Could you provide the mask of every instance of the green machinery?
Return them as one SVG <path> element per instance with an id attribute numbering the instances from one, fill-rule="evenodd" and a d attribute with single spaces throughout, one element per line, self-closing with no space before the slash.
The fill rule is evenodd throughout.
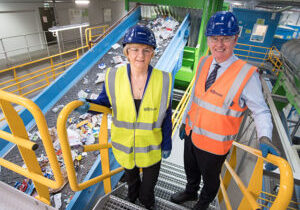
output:
<path id="1" fill-rule="evenodd" d="M 290 40 L 283 45 L 281 51 L 282 70 L 279 74 L 278 78 L 272 91 L 273 93 L 279 95 L 284 96 L 289 100 L 285 101 L 277 101 L 275 102 L 277 109 L 281 111 L 289 102 L 297 111 L 300 115 L 300 40 Z"/>
<path id="2" fill-rule="evenodd" d="M 224 4 L 224 0 L 125 0 L 125 8 L 128 12 L 130 2 L 136 2 L 148 5 L 158 5 L 163 8 L 159 11 L 166 10 L 166 6 L 171 15 L 174 10 L 182 8 L 183 9 L 192 9 L 190 10 L 185 10 L 188 12 L 193 11 L 191 12 L 195 14 L 191 17 L 191 29 L 196 28 L 195 30 L 191 30 L 190 34 L 195 40 L 190 39 L 187 45 L 184 49 L 181 69 L 177 73 L 175 77 L 175 88 L 185 90 L 189 84 L 195 74 L 199 58 L 207 52 L 208 48 L 206 42 L 206 38 L 204 34 L 207 23 L 211 15 L 217 11 L 224 10 L 228 10 L 229 6 L 228 4 Z M 196 33 L 199 36 L 195 36 Z"/>
<path id="3" fill-rule="evenodd" d="M 298 130 L 300 126 L 300 64 L 300 40 L 290 40 L 283 45 L 281 49 L 280 58 L 282 64 L 280 72 L 273 88 L 272 92 L 275 97 L 275 105 L 278 111 L 282 112 L 285 107 L 289 104 L 292 106 L 289 112 L 286 117 L 288 122 L 294 125 L 286 126 L 291 128 L 289 130 L 290 134 L 291 142 L 298 145 L 300 144 L 300 139 Z M 299 117 L 293 117 L 292 115 L 293 113 L 298 116 Z M 297 153 L 300 155 L 300 150 L 298 147 Z"/>

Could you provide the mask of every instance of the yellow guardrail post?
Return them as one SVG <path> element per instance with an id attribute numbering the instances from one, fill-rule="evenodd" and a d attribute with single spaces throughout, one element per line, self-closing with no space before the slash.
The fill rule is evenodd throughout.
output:
<path id="1" fill-rule="evenodd" d="M 16 68 L 14 68 L 13 71 L 14 79 L 17 84 L 18 82 L 16 70 Z M 17 85 L 20 96 L 22 93 L 21 89 L 20 91 L 21 86 L 19 84 Z"/>
<path id="2" fill-rule="evenodd" d="M 102 145 L 108 144 L 108 128 L 107 121 L 108 113 L 103 113 L 102 121 L 99 136 L 99 144 Z M 109 149 L 107 148 L 100 150 L 100 153 L 102 165 L 102 173 L 105 174 L 110 172 L 109 155 Z M 111 187 L 111 179 L 109 178 L 107 178 L 103 180 L 104 185 L 104 189 L 105 193 L 107 193 L 111 192 L 112 188 Z M 109 113 L 110 115 L 111 113 L 111 109 Z M 102 124 L 103 122 L 103 126 Z"/>
<path id="3" fill-rule="evenodd" d="M 76 56 L 77 60 L 80 58 L 79 54 L 79 50 L 76 51 Z"/>
<path id="4" fill-rule="evenodd" d="M 0 158 L 0 165 L 1 165 L 26 177 L 32 179 L 38 194 L 36 198 L 49 205 L 50 205 L 50 197 L 48 187 L 55 189 L 60 188 L 63 184 L 63 179 L 58 161 L 56 157 L 52 142 L 44 116 L 38 106 L 30 100 L 20 96 L 0 90 L 0 106 L 2 110 L 11 131 L 11 134 L 4 131 L 0 131 L 0 137 L 16 144 L 24 161 L 26 168 L 21 167 L 2 158 Z M 11 103 L 13 103 L 21 105 L 28 109 L 33 116 L 37 124 L 48 159 L 54 175 L 55 181 L 44 177 L 34 152 L 37 147 L 37 145 L 29 140 L 26 129 L 22 120 L 14 108 Z"/>
<path id="5" fill-rule="evenodd" d="M 108 148 L 111 148 L 111 143 L 108 143 L 107 124 L 107 114 L 111 114 L 111 109 L 106 107 L 94 104 L 91 103 L 90 110 L 104 113 L 100 129 L 99 139 L 99 143 L 91 145 L 84 146 L 84 151 L 88 152 L 91 151 L 100 150 L 102 167 L 102 175 L 93 178 L 89 180 L 82 183 L 78 184 L 74 166 L 72 158 L 70 146 L 68 140 L 66 126 L 67 121 L 68 117 L 73 110 L 80 106 L 84 103 L 80 101 L 73 101 L 68 104 L 63 108 L 58 117 L 57 124 L 57 130 L 60 143 L 64 160 L 71 189 L 74 191 L 79 191 L 104 180 L 108 180 L 112 176 L 122 171 L 124 169 L 121 167 L 110 171 L 109 167 L 109 163 Z M 111 188 L 110 181 L 104 181 L 104 187 L 106 192 L 110 192 Z"/>
<path id="6" fill-rule="evenodd" d="M 92 39 L 92 32 L 90 27 L 89 29 L 89 41 L 93 40 Z"/>
<path id="7" fill-rule="evenodd" d="M 233 168 L 235 168 L 237 164 L 237 155 L 236 148 L 237 147 L 233 146 L 232 151 L 230 156 L 229 165 Z M 226 191 L 230 183 L 231 177 L 231 175 L 229 171 L 227 169 L 224 175 L 224 177 L 222 181 L 224 185 L 224 188 Z M 223 199 L 223 194 L 219 193 L 218 195 L 218 199 L 220 203 Z"/>
<path id="8" fill-rule="evenodd" d="M 50 58 L 50 63 L 53 76 L 53 80 L 55 80 L 55 70 L 53 64 L 53 57 Z M 48 84 L 49 86 L 50 82 L 50 80 Z"/>

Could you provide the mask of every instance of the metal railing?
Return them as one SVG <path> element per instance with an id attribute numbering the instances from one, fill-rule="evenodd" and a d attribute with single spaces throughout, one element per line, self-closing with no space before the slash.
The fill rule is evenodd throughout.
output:
<path id="1" fill-rule="evenodd" d="M 39 194 L 38 199 L 50 205 L 48 187 L 56 189 L 61 187 L 63 183 L 62 175 L 48 131 L 45 119 L 39 107 L 30 100 L 20 96 L 0 90 L 0 105 L 12 132 L 12 134 L 1 131 L 0 137 L 9 141 L 17 144 L 28 170 L 0 158 L 0 165 L 8 168 L 33 180 Z M 227 169 L 224 177 L 221 181 L 221 194 L 219 194 L 219 202 L 224 198 L 227 209 L 231 209 L 230 202 L 226 190 L 232 177 L 234 179 L 244 195 L 239 209 L 258 209 L 261 205 L 258 201 L 266 198 L 260 197 L 262 187 L 261 187 L 263 172 L 263 161 L 267 161 L 279 167 L 280 172 L 280 185 L 278 193 L 274 201 L 268 201 L 272 204 L 271 209 L 285 209 L 290 202 L 293 190 L 293 177 L 291 169 L 287 161 L 279 157 L 269 154 L 267 158 L 263 158 L 260 151 L 235 142 L 230 161 L 225 161 L 225 165 Z M 57 125 L 59 139 L 71 189 L 75 191 L 79 191 L 99 182 L 103 181 L 105 193 L 111 192 L 111 177 L 124 169 L 121 167 L 110 171 L 109 156 L 109 150 L 112 146 L 108 141 L 108 132 L 107 117 L 112 111 L 107 107 L 91 104 L 90 110 L 103 113 L 99 136 L 99 143 L 84 146 L 84 151 L 89 152 L 99 150 L 101 156 L 102 174 L 96 177 L 82 183 L 78 183 L 74 166 L 66 128 L 68 117 L 72 111 L 84 103 L 80 101 L 73 101 L 65 106 L 58 116 Z M 29 110 L 35 118 L 42 140 L 44 146 L 52 168 L 56 181 L 50 180 L 42 176 L 40 168 L 33 150 L 37 148 L 36 144 L 31 142 L 28 138 L 26 130 L 19 116 L 10 103 L 20 104 Z M 236 147 L 256 156 L 258 159 L 250 181 L 247 189 L 238 176 L 234 171 L 236 164 Z M 174 125 L 179 123 L 174 120 L 182 118 L 177 116 L 173 118 Z M 183 101 L 188 101 L 189 97 L 185 96 L 182 100 Z M 177 113 L 184 113 L 181 109 Z M 181 107 L 187 103 L 183 102 Z"/>
<path id="2" fill-rule="evenodd" d="M 102 175 L 96 177 L 82 183 L 78 184 L 75 170 L 72 158 L 66 127 L 68 117 L 73 110 L 80 106 L 84 103 L 80 101 L 73 101 L 68 104 L 63 108 L 58 117 L 57 124 L 57 130 L 63 156 L 71 189 L 74 191 L 79 191 L 84 189 L 99 182 L 103 181 L 104 185 L 104 189 L 105 193 L 109 193 L 112 190 L 110 177 L 124 170 L 122 167 L 120 167 L 111 171 L 109 161 L 109 150 L 112 146 L 112 144 L 108 142 L 108 129 L 107 116 L 112 113 L 112 110 L 106 107 L 98 105 L 91 103 L 90 110 L 103 113 L 102 121 L 101 123 L 99 135 L 99 140 L 98 144 L 86 145 L 83 146 L 85 152 L 100 151 L 101 162 L 102 170 Z"/>
<path id="3" fill-rule="evenodd" d="M 105 34 L 106 31 L 109 26 L 110 25 L 101 25 L 103 26 L 98 26 L 86 28 L 85 31 L 86 45 L 90 45 L 89 44 L 94 38 L 98 37 L 103 34 Z"/>
<path id="4" fill-rule="evenodd" d="M 10 75 L 11 79 L 5 80 L 7 81 L 0 82 L 0 89 L 23 96 L 28 96 L 29 94 L 33 94 L 45 87 L 50 85 L 50 83 L 66 70 L 68 66 L 72 65 L 75 61 L 79 59 L 82 54 L 81 49 L 87 49 L 89 46 L 85 46 L 73 50 L 67 51 L 62 53 L 47 57 L 23 64 L 12 67 L 6 69 L 0 70 L 0 75 Z M 22 71 L 31 69 L 33 65 L 37 65 L 39 68 L 27 74 L 23 75 L 19 75 L 18 71 Z M 40 66 L 45 66 L 41 69 Z"/>
<path id="5" fill-rule="evenodd" d="M 47 43 L 46 37 L 46 33 L 47 35 L 51 35 L 51 32 L 45 31 L 41 31 L 43 32 L 37 32 L 20 35 L 0 38 L 0 59 L 5 59 L 6 65 L 9 65 L 13 63 L 12 60 L 14 56 L 18 56 L 22 55 L 22 59 L 24 60 L 24 57 L 28 57 L 26 58 L 31 61 L 34 56 L 35 55 L 31 55 L 36 51 L 40 51 L 38 52 L 41 53 L 41 51 L 45 51 L 44 53 L 49 56 L 50 56 L 50 52 L 48 47 L 49 46 L 47 45 L 52 43 Z M 53 41 L 54 44 L 57 41 Z M 12 47 L 15 46 L 14 48 Z"/>
<path id="6" fill-rule="evenodd" d="M 282 62 L 280 59 L 280 53 L 276 47 L 274 45 L 270 50 L 268 56 L 268 61 L 270 61 L 272 63 L 273 67 L 272 71 L 277 75 L 278 75 L 281 69 L 283 63 Z"/>
<path id="7" fill-rule="evenodd" d="M 266 47 L 251 45 L 239 43 L 238 42 L 234 49 L 235 55 L 236 55 L 241 59 L 245 60 L 246 61 L 253 61 L 257 62 L 261 64 L 267 60 L 270 49 L 271 48 Z"/>
<path id="8" fill-rule="evenodd" d="M 11 133 L 0 131 L 0 138 L 4 139 L 17 145 L 17 146 L 26 166 L 25 168 L 4 159 L 5 158 L 0 158 L 0 165 L 26 177 L 32 179 L 38 194 L 36 198 L 49 205 L 50 205 L 50 196 L 48 188 L 59 189 L 63 184 L 63 178 L 55 152 L 44 115 L 38 106 L 34 102 L 29 99 L 10 93 L 0 90 L 0 106 L 11 131 Z M 12 104 L 18 104 L 26 108 L 32 115 L 35 120 L 49 161 L 55 180 L 49 179 L 43 176 L 42 171 L 38 162 L 34 151 L 38 148 L 37 144 L 30 141 L 26 129 L 22 120 L 14 108 Z"/>
<path id="9" fill-rule="evenodd" d="M 225 203 L 227 209 L 232 209 L 226 190 L 230 183 L 231 179 L 233 179 L 243 194 L 244 196 L 239 206 L 238 210 L 255 209 L 261 209 L 261 207 L 264 207 L 276 210 L 287 209 L 291 200 L 293 192 L 293 183 L 294 183 L 292 170 L 288 162 L 282 158 L 274 155 L 270 154 L 265 158 L 262 156 L 261 151 L 239 143 L 233 141 L 233 147 L 231 155 L 229 161 L 225 160 L 224 165 L 227 170 L 226 171 L 224 177 L 220 177 L 221 183 L 221 189 L 218 196 L 220 203 L 224 197 Z M 274 194 L 275 200 L 265 199 L 262 195 L 267 193 L 262 191 L 261 192 L 263 180 L 263 161 L 266 161 L 278 166 L 280 173 L 280 179 L 279 190 L 276 196 Z M 257 157 L 256 165 L 252 173 L 252 175 L 247 188 L 234 169 L 237 164 L 237 148 L 242 150 Z M 270 207 L 259 201 L 263 201 L 268 203 L 271 205 Z"/>

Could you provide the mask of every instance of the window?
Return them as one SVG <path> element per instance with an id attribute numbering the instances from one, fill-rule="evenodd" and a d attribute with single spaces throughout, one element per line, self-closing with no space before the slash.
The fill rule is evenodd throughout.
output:
<path id="1" fill-rule="evenodd" d="M 252 31 L 251 38 L 250 36 L 250 41 L 255 42 L 263 43 L 267 32 L 268 26 L 269 25 L 255 24 Z"/>
<path id="2" fill-rule="evenodd" d="M 110 22 L 111 22 L 111 9 L 109 8 L 105 8 L 104 11 L 103 15 L 104 13 L 104 21 L 105 23 Z"/>

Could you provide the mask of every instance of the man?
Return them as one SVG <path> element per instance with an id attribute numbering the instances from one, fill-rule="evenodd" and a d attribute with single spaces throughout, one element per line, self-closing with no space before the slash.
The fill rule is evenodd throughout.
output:
<path id="1" fill-rule="evenodd" d="M 207 209 L 209 205 L 214 199 L 218 191 L 220 183 L 219 177 L 222 166 L 237 134 L 243 117 L 243 113 L 249 108 L 253 114 L 261 149 L 265 158 L 268 152 L 279 156 L 279 152 L 270 140 L 272 137 L 272 123 L 269 109 L 265 102 L 263 95 L 258 73 L 256 68 L 239 59 L 232 53 L 238 39 L 239 29 L 237 18 L 230 12 L 226 12 L 222 11 L 218 12 L 209 19 L 206 30 L 207 42 L 211 52 L 211 56 L 207 57 L 202 57 L 199 62 L 194 86 L 189 104 L 184 114 L 182 124 L 180 130 L 180 139 L 185 138 L 184 153 L 184 162 L 187 179 L 187 183 L 185 191 L 172 194 L 171 201 L 179 204 L 191 200 L 196 200 L 198 197 L 197 193 L 202 175 L 204 185 L 198 201 L 193 209 L 202 210 Z"/>

